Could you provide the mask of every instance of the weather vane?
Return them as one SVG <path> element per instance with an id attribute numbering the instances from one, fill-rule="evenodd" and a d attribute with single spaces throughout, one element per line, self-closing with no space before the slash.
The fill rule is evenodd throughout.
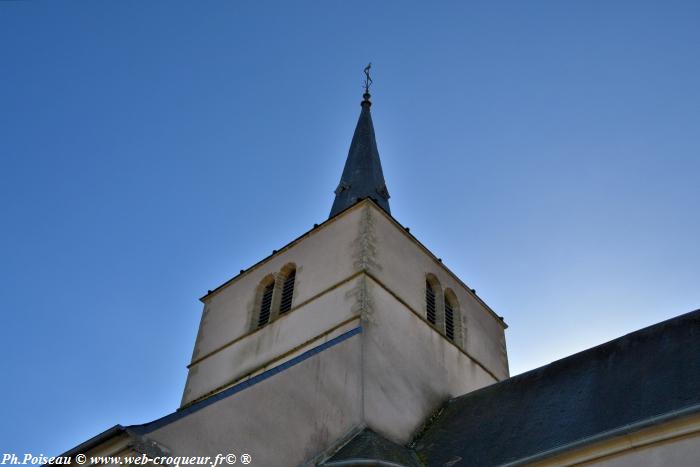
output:
<path id="1" fill-rule="evenodd" d="M 369 94 L 369 89 L 372 84 L 372 80 L 369 73 L 371 68 L 371 61 L 364 69 L 365 78 L 364 82 L 365 92 L 367 94 Z"/>

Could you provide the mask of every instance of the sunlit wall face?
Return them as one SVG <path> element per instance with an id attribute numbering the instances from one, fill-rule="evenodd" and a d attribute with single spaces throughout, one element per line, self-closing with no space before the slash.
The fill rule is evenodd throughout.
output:
<path id="1" fill-rule="evenodd" d="M 700 153 L 697 43 L 700 6 L 697 2 L 500 3 L 486 2 L 352 4 L 335 2 L 263 5 L 234 2 L 106 2 L 84 3 L 0 1 L 0 195 L 2 210 L 0 237 L 0 292 L 3 319 L 0 451 L 58 454 L 114 424 L 142 423 L 178 407 L 202 306 L 195 299 L 327 218 L 360 108 L 364 65 L 373 62 L 372 113 L 393 215 L 506 319 L 509 357 L 514 374 L 700 306 L 698 220 Z"/>

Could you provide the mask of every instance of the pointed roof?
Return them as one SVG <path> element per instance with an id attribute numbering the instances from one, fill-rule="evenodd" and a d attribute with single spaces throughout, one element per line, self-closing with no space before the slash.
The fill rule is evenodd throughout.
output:
<path id="1" fill-rule="evenodd" d="M 322 464 L 323 467 L 336 467 L 352 465 L 377 465 L 399 467 L 419 467 L 423 465 L 418 459 L 414 452 L 379 435 L 370 429 L 365 428 L 339 450 L 329 459 Z"/>
<path id="2" fill-rule="evenodd" d="M 340 183 L 335 191 L 336 196 L 329 217 L 332 217 L 351 206 L 360 200 L 368 197 L 374 200 L 381 208 L 390 214 L 389 201 L 389 194 L 385 183 L 377 146 L 370 110 L 370 94 L 366 92 L 361 104 L 362 108 L 352 140 Z"/>

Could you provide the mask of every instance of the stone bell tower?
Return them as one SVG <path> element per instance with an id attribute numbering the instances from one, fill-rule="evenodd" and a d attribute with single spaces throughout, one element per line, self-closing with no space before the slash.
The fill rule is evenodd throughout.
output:
<path id="1" fill-rule="evenodd" d="M 153 422 L 126 428 L 131 435 L 141 437 L 176 455 L 214 455 L 235 449 L 249 453 L 257 466 L 320 465 L 349 440 L 369 431 L 389 443 L 407 444 L 430 415 L 449 398 L 503 380 L 509 376 L 504 335 L 505 323 L 467 286 L 390 214 L 389 201 L 372 120 L 368 78 L 360 113 L 329 219 L 202 296 L 203 310 L 180 410 Z"/>
<path id="2" fill-rule="evenodd" d="M 180 409 L 157 420 L 139 425 L 113 427 L 73 448 L 63 456 L 92 465 L 124 465 L 125 456 L 147 457 L 153 465 L 198 465 L 214 467 L 235 464 L 275 467 L 303 466 L 340 467 L 380 466 L 395 467 L 514 465 L 697 465 L 700 440 L 700 368 L 694 359 L 700 352 L 700 310 L 651 326 L 509 379 L 503 320 L 478 296 L 392 216 L 372 120 L 368 68 L 360 114 L 328 219 L 200 298 L 204 306 Z M 661 375 L 656 378 L 639 378 L 645 374 Z"/>
<path id="3" fill-rule="evenodd" d="M 300 462 L 320 454 L 365 426 L 397 443 L 407 442 L 427 416 L 448 398 L 507 378 L 508 370 L 504 336 L 505 324 L 475 293 L 390 215 L 389 196 L 381 165 L 370 109 L 370 95 L 367 88 L 329 219 L 203 297 L 204 309 L 182 402 L 185 411 L 214 398 L 225 412 L 238 415 L 237 427 L 221 428 L 221 436 L 241 445 L 241 437 L 258 446 L 259 451 L 294 451 L 294 459 Z M 278 465 L 270 453 L 270 465 Z"/>

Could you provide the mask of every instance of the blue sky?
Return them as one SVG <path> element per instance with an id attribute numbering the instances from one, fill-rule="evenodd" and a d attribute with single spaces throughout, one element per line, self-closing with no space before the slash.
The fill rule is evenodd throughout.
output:
<path id="1" fill-rule="evenodd" d="M 58 454 L 115 424 L 142 423 L 173 411 L 179 404 L 201 311 L 198 297 L 327 218 L 360 108 L 362 69 L 369 60 L 374 63 L 373 117 L 394 216 L 505 318 L 512 374 L 522 372 L 645 326 L 700 307 L 699 233 L 700 111 L 700 3 L 694 1 L 486 2 L 239 2 L 213 1 L 0 1 L 0 287 L 2 330 L 0 452 Z"/>

